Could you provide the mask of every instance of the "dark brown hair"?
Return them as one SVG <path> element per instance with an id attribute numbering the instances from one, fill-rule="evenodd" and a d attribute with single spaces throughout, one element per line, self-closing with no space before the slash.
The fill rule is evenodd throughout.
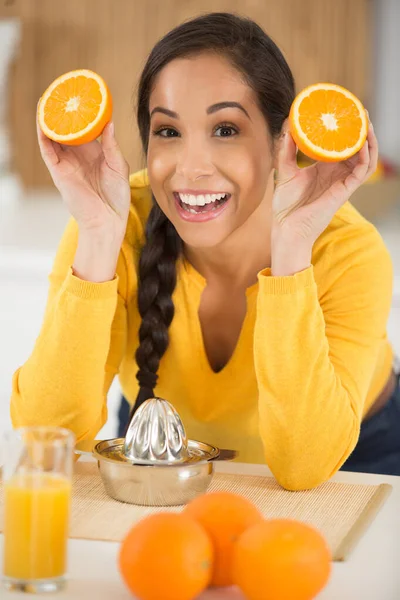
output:
<path id="1" fill-rule="evenodd" d="M 155 45 L 148 58 L 139 81 L 137 119 L 143 150 L 147 154 L 150 127 L 149 100 L 157 76 L 162 69 L 174 59 L 191 57 L 204 52 L 212 52 L 228 60 L 254 92 L 272 137 L 276 137 L 280 134 L 283 122 L 288 115 L 294 96 L 294 80 L 288 64 L 277 46 L 258 24 L 248 18 L 229 13 L 209 13 L 183 23 L 168 33 Z M 172 296 L 176 283 L 176 263 L 182 248 L 182 243 L 174 227 L 161 210 L 152 195 L 153 204 L 146 224 L 145 243 L 141 252 L 139 266 L 138 305 L 141 318 L 139 333 L 139 346 L 136 353 L 138 369 L 137 374 L 140 390 L 131 414 L 147 399 L 153 396 L 157 381 L 157 373 L 161 359 L 167 349 L 169 341 L 168 330 L 174 315 Z"/>

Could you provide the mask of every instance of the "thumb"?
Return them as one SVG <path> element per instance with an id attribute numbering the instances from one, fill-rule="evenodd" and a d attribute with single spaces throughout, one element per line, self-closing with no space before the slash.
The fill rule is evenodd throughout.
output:
<path id="1" fill-rule="evenodd" d="M 101 139 L 101 145 L 105 160 L 108 166 L 113 170 L 117 172 L 124 177 L 128 177 L 129 173 L 129 166 L 120 149 L 115 137 L 115 127 L 113 121 L 110 121 L 106 126 L 103 131 Z"/>

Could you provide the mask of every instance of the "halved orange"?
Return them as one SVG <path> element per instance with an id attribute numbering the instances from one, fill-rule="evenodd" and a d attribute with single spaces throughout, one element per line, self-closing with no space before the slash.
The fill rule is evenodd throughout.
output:
<path id="1" fill-rule="evenodd" d="M 338 85 L 329 83 L 319 83 L 310 86 L 301 91 L 296 97 L 292 105 L 289 117 L 290 129 L 292 136 L 300 151 L 312 159 L 327 162 L 335 162 L 345 160 L 357 153 L 365 143 L 368 130 L 368 119 L 366 111 L 359 99 L 348 90 Z"/>
<path id="2" fill-rule="evenodd" d="M 39 102 L 38 109 L 38 124 L 46 136 L 54 141 L 67 145 L 79 145 L 95 140 L 102 132 L 106 124 L 111 120 L 112 112 L 112 97 L 104 79 L 94 72 L 86 69 L 68 72 L 55 79 L 44 93 Z"/>

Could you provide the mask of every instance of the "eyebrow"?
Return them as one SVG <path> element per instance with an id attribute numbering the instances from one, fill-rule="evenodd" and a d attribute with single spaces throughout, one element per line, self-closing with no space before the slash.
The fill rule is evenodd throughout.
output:
<path id="1" fill-rule="evenodd" d="M 207 114 L 209 115 L 214 113 L 225 108 L 236 108 L 240 110 L 251 120 L 250 116 L 244 107 L 240 103 L 232 101 L 225 101 L 214 104 L 207 108 Z M 160 106 L 157 106 L 151 111 L 150 118 L 154 115 L 153 114 L 158 112 L 166 115 L 172 118 L 179 119 L 179 115 L 176 112 Z"/>

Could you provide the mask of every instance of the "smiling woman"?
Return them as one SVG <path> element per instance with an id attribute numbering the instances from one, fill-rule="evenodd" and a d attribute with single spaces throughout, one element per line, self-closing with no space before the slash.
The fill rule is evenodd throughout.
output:
<path id="1" fill-rule="evenodd" d="M 358 214 L 348 202 L 351 195 L 375 170 L 378 150 L 372 125 L 363 148 L 348 161 L 297 168 L 296 147 L 286 123 L 294 97 L 294 80 L 283 55 L 266 33 L 254 21 L 227 13 L 211 13 L 183 23 L 163 37 L 151 51 L 139 81 L 137 118 L 148 169 L 128 177 L 128 169 L 109 123 L 100 141 L 63 149 L 38 132 L 42 156 L 73 217 L 63 236 L 50 279 L 50 290 L 44 322 L 32 355 L 15 374 L 11 410 L 14 425 L 49 424 L 71 428 L 79 439 L 93 439 L 107 418 L 106 394 L 117 373 L 132 413 L 154 393 L 172 402 L 182 418 L 189 437 L 236 450 L 242 462 L 267 462 L 280 484 L 289 489 L 312 488 L 332 476 L 357 448 L 357 469 L 400 473 L 400 441 L 387 430 L 400 422 L 400 393 L 392 369 L 393 354 L 385 333 L 390 306 L 392 278 L 390 257 L 375 228 Z"/>

